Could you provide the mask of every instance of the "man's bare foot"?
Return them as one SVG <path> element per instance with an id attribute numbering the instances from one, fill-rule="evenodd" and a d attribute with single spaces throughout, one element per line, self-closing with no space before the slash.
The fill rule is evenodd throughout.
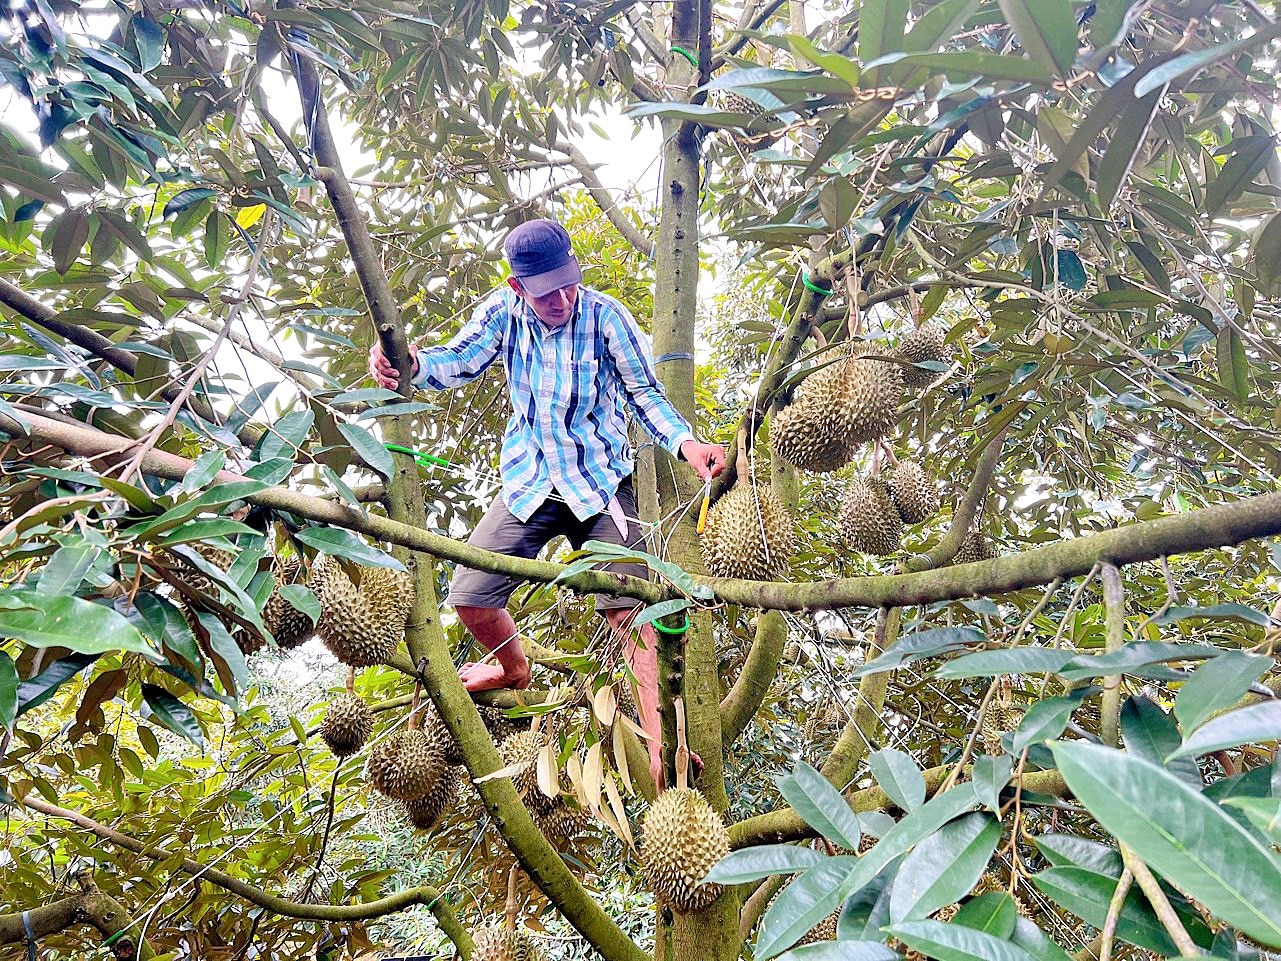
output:
<path id="1" fill-rule="evenodd" d="M 510 673 L 500 664 L 470 662 L 463 665 L 459 672 L 460 678 L 469 692 L 476 692 L 501 689 L 523 689 L 528 687 L 530 682 L 530 673 L 527 666 L 523 673 L 517 672 Z"/>

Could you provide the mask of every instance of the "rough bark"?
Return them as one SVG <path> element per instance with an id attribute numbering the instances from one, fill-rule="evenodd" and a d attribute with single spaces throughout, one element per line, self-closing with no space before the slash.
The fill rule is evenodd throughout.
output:
<path id="1" fill-rule="evenodd" d="M 156 955 L 144 939 L 140 944 L 136 937 L 127 933 L 131 926 L 129 910 L 120 902 L 99 890 L 90 882 L 82 881 L 82 893 L 25 911 L 0 915 L 0 945 L 26 943 L 28 926 L 36 942 L 72 927 L 83 924 L 91 925 L 103 936 L 102 946 L 109 945 L 112 956 L 125 961 L 149 961 Z"/>

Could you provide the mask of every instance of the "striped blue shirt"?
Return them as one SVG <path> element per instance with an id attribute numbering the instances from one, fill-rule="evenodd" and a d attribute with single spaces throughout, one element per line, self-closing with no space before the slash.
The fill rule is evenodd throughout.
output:
<path id="1" fill-rule="evenodd" d="M 548 326 L 507 286 L 490 293 L 460 332 L 445 345 L 419 349 L 415 387 L 447 390 L 475 379 L 500 357 L 505 367 L 512 409 L 503 440 L 500 462 L 504 501 L 513 515 L 525 522 L 554 490 L 565 500 L 577 518 L 585 519 L 603 511 L 623 479 L 634 471 L 634 455 L 627 437 L 625 410 L 630 408 L 650 435 L 674 456 L 693 435 L 689 424 L 674 408 L 657 381 L 647 341 L 629 311 L 616 300 L 590 288 L 580 286 L 575 316 L 559 329 Z"/>

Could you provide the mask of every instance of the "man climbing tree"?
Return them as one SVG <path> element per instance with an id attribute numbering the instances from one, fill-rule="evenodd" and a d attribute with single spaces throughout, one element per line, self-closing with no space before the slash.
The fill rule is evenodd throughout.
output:
<path id="1" fill-rule="evenodd" d="M 511 230 L 503 244 L 512 275 L 480 304 L 469 323 L 446 345 L 420 350 L 413 348 L 415 386 L 440 390 L 459 386 L 478 377 L 502 356 L 512 405 L 501 453 L 502 490 L 468 540 L 472 546 L 531 559 L 553 538 L 563 534 L 576 549 L 588 540 L 643 548 L 632 479 L 633 457 L 623 413 L 628 406 L 661 446 L 688 462 L 702 480 L 711 481 L 724 467 L 724 449 L 697 441 L 689 424 L 672 406 L 658 382 L 644 335 L 626 308 L 616 300 L 581 284 L 582 272 L 566 229 L 551 220 L 531 220 Z M 454 606 L 461 621 L 497 660 L 497 665 L 469 662 L 460 672 L 468 691 L 527 687 L 531 670 L 507 603 L 519 583 L 515 577 L 459 566 L 446 601 Z M 595 604 L 614 631 L 624 635 L 623 653 L 637 681 L 640 719 L 650 738 L 651 773 L 661 790 L 661 731 L 658 719 L 656 643 L 651 625 L 628 630 L 637 605 L 633 599 L 598 595 Z M 382 387 L 395 388 L 399 375 L 376 342 L 370 351 L 369 372 Z M 642 564 L 614 564 L 608 569 L 645 578 Z"/>

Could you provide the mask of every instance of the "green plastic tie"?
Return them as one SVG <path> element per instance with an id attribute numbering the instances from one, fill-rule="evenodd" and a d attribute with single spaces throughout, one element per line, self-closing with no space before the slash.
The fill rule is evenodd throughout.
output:
<path id="1" fill-rule="evenodd" d="M 824 296 L 832 296 L 833 290 L 820 287 L 810 281 L 809 273 L 802 273 L 802 279 L 803 285 L 809 290 L 817 294 Z"/>
<path id="2" fill-rule="evenodd" d="M 682 634 L 687 632 L 691 626 L 688 614 L 686 614 L 682 625 L 675 628 L 664 625 L 660 622 L 656 621 L 654 623 L 656 630 L 666 634 L 673 635 Z"/>
<path id="3" fill-rule="evenodd" d="M 102 943 L 102 947 L 108 947 L 123 936 L 126 932 L 126 929 L 122 929 L 107 937 Z"/>
<path id="4" fill-rule="evenodd" d="M 420 451 L 394 444 L 384 444 L 383 446 L 390 451 L 407 454 L 418 460 L 442 467 L 453 467 L 452 463 L 446 459 Z"/>
<path id="5" fill-rule="evenodd" d="M 695 69 L 699 67 L 698 58 L 687 49 L 678 45 L 671 45 L 671 51 L 685 57 Z"/>

